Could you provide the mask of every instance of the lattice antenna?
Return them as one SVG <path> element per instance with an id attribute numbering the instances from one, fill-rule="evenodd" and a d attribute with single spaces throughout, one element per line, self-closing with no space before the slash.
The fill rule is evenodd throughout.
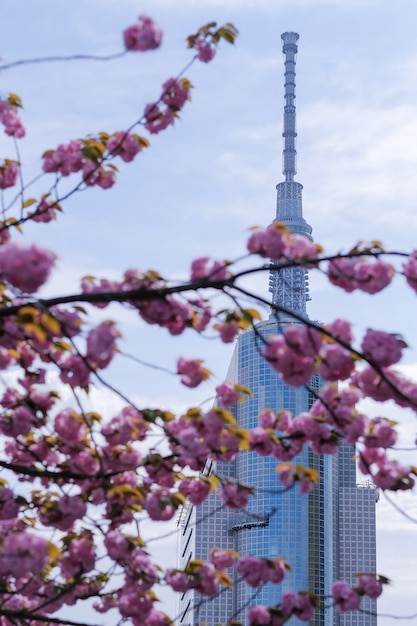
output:
<path id="1" fill-rule="evenodd" d="M 284 123 L 282 135 L 284 139 L 283 162 L 283 172 L 286 181 L 293 181 L 296 173 L 296 140 L 297 134 L 296 130 L 295 83 L 295 70 L 296 56 L 298 49 L 297 42 L 299 38 L 298 34 L 294 32 L 286 32 L 281 35 L 283 43 L 283 49 L 285 69 L 285 81 L 284 85 L 285 89 Z"/>
<path id="2" fill-rule="evenodd" d="M 302 212 L 302 185 L 294 180 L 296 172 L 296 141 L 295 70 L 296 56 L 298 49 L 297 42 L 300 36 L 294 32 L 287 32 L 282 34 L 285 73 L 284 112 L 283 137 L 284 141 L 283 154 L 283 173 L 286 181 L 277 184 L 277 205 L 276 220 L 284 223 L 291 233 L 301 234 L 311 239 L 312 230 L 308 223 L 304 220 Z M 278 306 L 282 306 L 291 311 L 306 316 L 306 301 L 310 299 L 308 292 L 308 279 L 307 272 L 299 266 L 278 271 L 271 270 L 270 277 L 270 290 L 272 294 L 272 302 Z"/>

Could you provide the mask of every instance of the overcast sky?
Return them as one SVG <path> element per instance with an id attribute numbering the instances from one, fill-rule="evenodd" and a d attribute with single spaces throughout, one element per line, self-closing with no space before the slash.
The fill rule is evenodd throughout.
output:
<path id="1" fill-rule="evenodd" d="M 298 179 L 304 186 L 304 212 L 317 240 L 330 252 L 349 249 L 359 240 L 380 240 L 390 249 L 412 249 L 416 246 L 417 150 L 417 5 L 415 0 L 301 0 L 101 0 L 3 0 L 0 30 L 2 62 L 55 54 L 88 53 L 107 54 L 121 50 L 121 31 L 143 13 L 153 16 L 165 33 L 164 47 L 154 53 L 134 54 L 110 64 L 86 62 L 18 67 L 1 75 L 0 93 L 16 92 L 22 97 L 28 138 L 21 143 L 21 157 L 27 179 L 39 169 L 39 155 L 47 149 L 89 133 L 121 130 L 131 124 L 158 95 L 161 83 L 185 66 L 190 58 L 184 38 L 208 21 L 232 21 L 241 33 L 235 47 L 223 45 L 211 65 L 196 64 L 186 75 L 195 86 L 192 103 L 187 104 L 177 125 L 152 140 L 152 148 L 120 171 L 119 182 L 111 191 L 89 190 L 69 200 L 56 224 L 25 229 L 28 237 L 59 251 L 59 262 L 49 292 L 65 293 L 78 288 L 79 278 L 86 274 L 117 276 L 128 267 L 153 268 L 170 278 L 186 278 L 192 258 L 205 254 L 224 259 L 242 255 L 249 226 L 268 223 L 275 217 L 275 186 L 281 179 L 283 72 L 280 34 L 288 29 L 300 33 L 297 69 Z M 377 298 L 343 295 L 318 278 L 311 277 L 311 318 L 327 322 L 340 315 L 354 318 L 358 335 L 368 326 L 402 333 L 409 344 L 416 346 L 416 298 L 399 284 Z M 406 615 L 417 611 L 413 563 L 417 545 L 417 530 L 382 500 L 378 505 L 379 535 L 379 571 L 394 578 L 392 587 L 379 604 L 380 612 Z M 135 318 L 114 308 L 109 314 L 123 320 L 123 350 L 152 363 L 174 369 L 177 356 L 203 357 L 222 380 L 232 349 L 188 335 L 180 341 L 157 329 L 142 326 Z M 212 385 L 193 392 L 183 391 L 174 377 L 160 373 L 156 377 L 146 368 L 120 360 L 109 376 L 139 403 L 180 407 L 212 397 Z M 0 135 L 2 153 L 12 157 L 12 143 Z M 405 356 L 411 372 L 417 360 L 416 352 L 411 348 Z M 257 278 L 259 291 L 266 293 L 266 275 Z M 413 498 L 407 499 L 408 510 L 417 515 Z M 408 432 L 415 432 L 413 415 L 408 418 Z M 380 626 L 395 623 L 391 618 L 380 618 Z M 382 412 L 394 416 L 392 406 Z"/>

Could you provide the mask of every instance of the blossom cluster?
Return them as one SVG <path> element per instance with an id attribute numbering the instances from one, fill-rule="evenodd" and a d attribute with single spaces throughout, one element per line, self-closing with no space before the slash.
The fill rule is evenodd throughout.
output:
<path id="1" fill-rule="evenodd" d="M 0 164 L 0 189 L 6 189 L 15 185 L 18 179 L 19 171 L 19 163 L 16 161 L 8 159 L 4 159 L 3 164 Z"/>
<path id="2" fill-rule="evenodd" d="M 135 24 L 126 29 L 123 33 L 124 44 L 126 49 L 130 51 L 140 51 L 142 52 L 157 49 L 162 43 L 163 33 L 155 24 L 153 20 L 147 16 L 141 15 L 138 19 L 138 23 Z"/>
<path id="3" fill-rule="evenodd" d="M 373 574 L 360 574 L 357 579 L 357 585 L 352 588 L 344 581 L 337 581 L 332 584 L 332 598 L 336 608 L 339 613 L 344 613 L 348 611 L 357 609 L 359 608 L 362 596 L 367 596 L 372 599 L 377 599 L 381 594 L 383 590 L 383 585 L 384 579 Z"/>
<path id="4" fill-rule="evenodd" d="M 2 123 L 6 134 L 17 139 L 25 137 L 26 132 L 18 114 L 18 108 L 22 106 L 21 103 L 20 98 L 14 94 L 10 94 L 7 100 L 0 100 L 0 123 Z"/>
<path id="5" fill-rule="evenodd" d="M 293 616 L 297 617 L 300 621 L 308 622 L 313 618 L 314 610 L 318 605 L 317 599 L 314 594 L 303 592 L 296 593 L 294 592 L 286 592 L 282 597 L 280 604 L 275 607 L 267 607 L 262 605 L 251 607 L 248 612 L 249 622 L 250 626 L 282 626 Z"/>
<path id="6" fill-rule="evenodd" d="M 73 140 L 66 144 L 61 144 L 54 150 L 47 150 L 43 155 L 43 171 L 49 173 L 57 173 L 64 177 L 68 176 L 73 173 L 81 172 L 83 181 L 88 186 L 98 186 L 105 190 L 115 185 L 117 168 L 110 162 L 114 157 L 118 156 L 125 162 L 130 162 L 148 143 L 145 139 L 133 133 L 126 131 L 119 131 L 111 135 L 103 134 L 96 139 Z"/>
<path id="7" fill-rule="evenodd" d="M 191 95 L 190 91 L 192 86 L 190 82 L 184 78 L 180 79 L 170 78 L 162 84 L 162 95 L 159 101 L 147 104 L 144 111 L 144 127 L 152 134 L 157 134 L 174 123 L 176 117 L 178 117 L 178 112 L 184 107 L 185 103 L 191 99 Z"/>
<path id="8" fill-rule="evenodd" d="M 216 53 L 216 48 L 221 38 L 229 43 L 234 43 L 236 37 L 238 32 L 234 25 L 230 23 L 218 28 L 216 22 L 212 22 L 199 28 L 196 34 L 190 35 L 187 39 L 189 48 L 196 50 L 197 58 L 204 63 L 210 62 L 214 57 Z"/>

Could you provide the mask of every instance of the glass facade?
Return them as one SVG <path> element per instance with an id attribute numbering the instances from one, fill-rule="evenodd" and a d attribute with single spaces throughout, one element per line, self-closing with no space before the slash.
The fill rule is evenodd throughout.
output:
<path id="1" fill-rule="evenodd" d="M 184 567 L 189 559 L 207 559 L 212 547 L 236 550 L 240 554 L 271 558 L 279 556 L 290 562 L 291 570 L 280 585 L 267 584 L 255 590 L 235 579 L 234 589 L 224 589 L 217 598 L 207 599 L 191 592 L 184 594 L 180 604 L 178 626 L 215 626 L 235 620 L 243 621 L 248 607 L 255 604 L 273 606 L 278 604 L 284 592 L 310 589 L 323 599 L 329 596 L 332 582 L 341 578 L 353 584 L 355 572 L 376 572 L 375 515 L 376 490 L 371 484 L 357 485 L 353 448 L 342 444 L 338 455 L 320 456 L 305 448 L 293 461 L 318 470 L 321 480 L 308 496 L 299 494 L 297 488 L 284 492 L 276 472 L 277 461 L 251 452 L 239 455 L 235 461 L 214 464 L 206 469 L 226 479 L 253 486 L 254 493 L 246 510 L 238 512 L 224 508 L 217 494 L 211 495 L 204 504 L 183 514 L 180 556 L 180 567 Z M 241 428 L 255 428 L 258 424 L 257 416 L 262 409 L 269 408 L 275 411 L 288 409 L 295 415 L 308 410 L 315 399 L 305 387 L 296 388 L 285 385 L 275 371 L 271 369 L 261 356 L 259 334 L 265 338 L 278 331 L 277 323 L 269 321 L 258 324 L 256 334 L 251 330 L 242 333 L 238 339 L 227 379 L 251 388 L 253 397 L 236 406 L 235 415 Z M 356 612 L 340 615 L 324 599 L 311 624 L 315 626 L 376 626 L 376 618 L 366 613 Z M 367 611 L 375 612 L 376 602 L 364 599 L 361 607 Z M 288 624 L 294 626 L 301 623 L 294 617 Z M 316 377 L 311 384 L 319 386 L 320 380 Z"/>

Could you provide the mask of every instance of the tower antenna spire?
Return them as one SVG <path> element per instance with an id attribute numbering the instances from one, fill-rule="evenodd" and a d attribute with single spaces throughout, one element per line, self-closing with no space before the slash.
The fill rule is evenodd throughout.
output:
<path id="1" fill-rule="evenodd" d="M 294 32 L 286 32 L 281 35 L 283 45 L 284 63 L 285 69 L 284 76 L 285 80 L 284 85 L 284 119 L 282 136 L 284 140 L 283 155 L 283 173 L 286 181 L 277 184 L 277 207 L 275 220 L 283 223 L 292 234 L 301 234 L 311 240 L 312 227 L 303 219 L 302 208 L 302 184 L 293 180 L 296 173 L 296 141 L 295 70 L 295 66 L 299 35 Z M 306 303 L 309 299 L 307 272 L 298 266 L 279 270 L 271 270 L 270 277 L 270 291 L 272 295 L 272 303 L 306 317 Z"/>
<path id="2" fill-rule="evenodd" d="M 293 181 L 296 173 L 296 140 L 297 134 L 296 130 L 295 83 L 295 70 L 296 56 L 298 49 L 297 42 L 299 38 L 298 34 L 294 32 L 287 32 L 280 35 L 283 42 L 283 48 L 285 71 L 284 75 L 285 79 L 284 86 L 285 90 L 284 123 L 282 135 L 284 139 L 283 162 L 283 172 L 286 181 Z"/>

